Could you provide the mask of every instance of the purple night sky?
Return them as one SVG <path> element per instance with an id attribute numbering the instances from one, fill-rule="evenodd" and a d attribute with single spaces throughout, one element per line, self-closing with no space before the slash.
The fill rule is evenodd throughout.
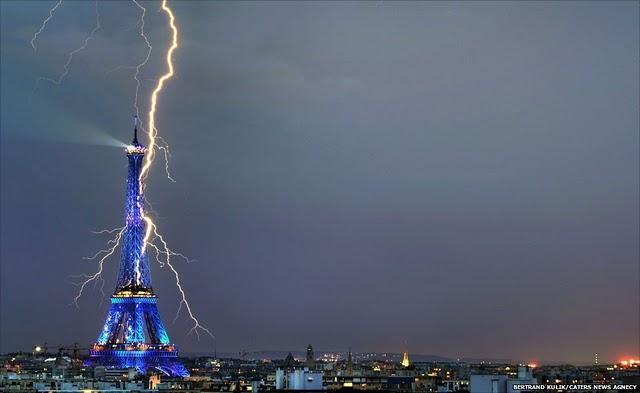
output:
<path id="1" fill-rule="evenodd" d="M 157 224 L 174 248 L 197 260 L 190 264 L 176 261 L 196 314 L 216 335 L 217 351 L 302 350 L 310 343 L 319 350 L 391 351 L 458 357 L 482 357 L 589 362 L 597 351 L 602 362 L 639 355 L 639 2 L 277 2 L 173 1 L 181 42 L 175 56 L 176 73 L 159 100 L 158 131 L 171 144 L 174 184 L 165 178 L 162 161 L 155 161 L 146 194 L 158 214 Z M 0 351 L 28 350 L 37 343 L 94 343 L 109 304 L 93 286 L 74 308 L 74 275 L 93 272 L 96 265 L 81 258 L 100 249 L 108 238 L 90 232 L 122 225 L 127 158 L 114 141 L 131 140 L 134 87 L 131 68 L 146 55 L 138 30 L 139 9 L 129 2 L 100 2 L 102 27 L 85 50 L 77 55 L 63 84 L 35 83 L 39 76 L 57 77 L 67 57 L 93 27 L 94 2 L 64 2 L 39 38 L 35 54 L 29 42 L 54 1 L 1 1 L 1 298 Z M 187 335 L 191 324 L 183 313 L 173 322 L 179 299 L 170 271 L 153 263 L 152 273 L 161 311 L 171 338 L 186 352 L 213 352 L 213 340 Z M 169 32 L 158 3 L 148 2 L 147 30 L 155 49 L 142 74 L 142 109 L 146 113 L 149 92 L 161 71 Z M 114 289 L 118 258 L 105 265 L 106 295 Z"/>

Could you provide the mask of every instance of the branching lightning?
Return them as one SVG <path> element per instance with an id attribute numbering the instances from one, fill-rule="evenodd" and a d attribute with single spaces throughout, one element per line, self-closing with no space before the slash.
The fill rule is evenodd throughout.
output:
<path id="1" fill-rule="evenodd" d="M 169 166 L 169 161 L 171 157 L 171 153 L 170 151 L 169 144 L 161 137 L 157 133 L 157 128 L 156 130 L 156 140 L 160 143 L 157 143 L 157 148 L 161 150 L 163 153 L 165 166 L 164 167 L 166 175 L 169 180 L 174 183 L 177 181 L 172 177 Z"/>
<path id="2" fill-rule="evenodd" d="M 169 25 L 172 33 L 171 44 L 166 54 L 167 71 L 160 78 L 151 94 L 149 111 L 147 132 L 149 140 L 145 162 L 141 170 L 139 179 L 141 190 L 144 190 L 144 183 L 154 159 L 156 146 L 165 153 L 165 167 L 169 179 L 173 181 L 169 173 L 168 164 L 169 151 L 168 146 L 158 135 L 155 116 L 157 108 L 158 97 L 164 87 L 165 82 L 174 76 L 173 53 L 178 47 L 178 30 L 175 21 L 175 17 L 166 0 L 162 0 L 161 8 L 169 17 Z M 164 263 L 172 270 L 176 280 L 176 284 L 181 296 L 179 311 L 183 304 L 188 311 L 188 315 L 194 324 L 190 332 L 195 332 L 199 339 L 199 330 L 203 331 L 213 338 L 213 335 L 209 329 L 201 325 L 193 313 L 184 291 L 180 283 L 180 277 L 178 272 L 171 263 L 171 256 L 180 256 L 188 260 L 184 255 L 172 251 L 158 230 L 152 219 L 143 213 L 143 218 L 146 223 L 146 232 L 143 241 L 142 253 L 146 252 L 149 245 L 156 248 L 157 256 L 161 254 L 165 257 Z M 162 243 L 162 250 L 153 243 L 156 238 Z M 148 45 L 149 42 L 141 27 L 141 34 Z M 162 141 L 163 145 L 156 144 L 156 140 Z M 136 3 L 138 7 L 143 7 Z"/>
<path id="3" fill-rule="evenodd" d="M 86 280 L 76 284 L 80 287 L 73 301 L 77 308 L 78 306 L 78 301 L 82 295 L 85 288 L 89 283 L 100 280 L 104 286 L 104 281 L 102 278 L 103 267 L 108 258 L 113 255 L 119 244 L 126 227 L 121 227 L 109 230 L 101 230 L 94 233 L 107 233 L 111 234 L 116 233 L 115 237 L 107 242 L 107 248 L 103 249 L 99 251 L 91 257 L 84 257 L 85 260 L 94 260 L 99 258 L 97 271 L 91 275 L 83 275 L 77 276 Z M 103 287 L 101 285 L 101 291 L 104 297 Z"/>
<path id="4" fill-rule="evenodd" d="M 119 66 L 107 72 L 107 74 L 118 69 L 135 69 L 133 78 L 136 84 L 133 105 L 137 118 L 140 118 L 139 97 L 142 83 L 139 77 L 141 69 L 147 64 L 150 58 L 153 48 L 145 32 L 145 22 L 146 8 L 141 5 L 137 0 L 132 0 L 135 6 L 141 10 L 141 14 L 138 23 L 140 26 L 139 34 L 148 49 L 145 57 L 141 62 L 134 66 Z M 171 175 L 169 167 L 169 160 L 171 156 L 168 143 L 157 134 L 157 128 L 153 134 L 155 146 L 150 145 L 148 149 L 150 156 L 154 155 L 154 146 L 162 150 L 165 163 L 165 170 L 167 178 L 172 182 L 176 181 Z M 161 89 L 156 86 L 154 93 L 157 96 Z M 151 134 L 146 131 L 145 127 L 141 126 L 141 131 Z M 157 84 L 164 83 L 164 80 L 159 80 Z M 148 166 L 153 159 L 151 156 L 150 162 L 147 158 Z M 152 95 L 152 104 L 155 105 L 155 101 Z M 177 46 L 177 35 L 175 35 L 176 48 Z M 166 61 L 170 61 L 169 54 Z M 148 168 L 142 171 L 148 171 Z M 174 24 L 172 28 L 176 26 Z"/>
<path id="5" fill-rule="evenodd" d="M 162 151 L 165 162 L 165 171 L 169 180 L 175 182 L 169 171 L 169 160 L 171 153 L 165 140 L 159 136 L 156 122 L 157 102 L 166 82 L 174 76 L 173 53 L 179 47 L 178 38 L 178 30 L 173 12 L 169 6 L 167 0 L 162 0 L 161 9 L 168 16 L 171 33 L 171 45 L 167 50 L 165 58 L 166 66 L 166 72 L 158 79 L 150 97 L 147 127 L 140 127 L 148 136 L 147 154 L 139 176 L 140 190 L 144 191 L 144 181 L 147 177 L 155 157 L 156 149 Z M 149 249 L 154 250 L 156 258 L 161 267 L 168 266 L 171 270 L 175 278 L 177 288 L 180 294 L 180 300 L 175 319 L 183 307 L 187 310 L 188 316 L 194 324 L 189 332 L 194 332 L 199 339 L 199 330 L 214 338 L 209 329 L 201 325 L 193 313 L 185 292 L 181 284 L 179 272 L 175 268 L 172 263 L 171 257 L 178 257 L 188 262 L 192 261 L 184 255 L 174 251 L 170 248 L 150 216 L 144 213 L 144 209 L 140 207 L 146 225 L 142 248 L 142 255 Z M 107 247 L 84 260 L 98 260 L 98 269 L 94 274 L 77 276 L 85 279 L 78 284 L 79 290 L 73 301 L 76 306 L 87 285 L 101 281 L 104 286 L 102 275 L 104 263 L 112 256 L 120 245 L 126 226 L 112 229 L 104 229 L 93 233 L 116 235 L 106 243 Z M 134 66 L 121 66 L 117 67 L 135 69 L 133 77 L 136 84 L 133 105 L 137 119 L 140 117 L 139 98 L 142 85 L 140 78 L 141 70 L 149 61 L 153 48 L 145 32 L 145 21 L 146 9 L 136 0 L 131 0 L 141 12 L 139 22 L 140 27 L 139 34 L 147 48 L 146 55 L 142 61 Z M 96 23 L 94 28 L 85 38 L 81 46 L 69 53 L 62 73 L 56 78 L 39 77 L 34 90 L 38 88 L 38 83 L 43 80 L 59 85 L 68 75 L 74 56 L 86 48 L 95 34 L 101 27 L 98 0 L 95 0 Z M 31 45 L 35 52 L 37 39 L 64 0 L 60 0 L 50 9 L 49 14 L 31 40 Z"/>
<path id="6" fill-rule="evenodd" d="M 155 88 L 152 92 L 150 102 L 150 107 L 148 115 L 148 134 L 149 138 L 148 153 L 145 158 L 145 163 L 142 168 L 140 175 L 141 183 L 147 176 L 154 158 L 155 153 L 157 130 L 155 126 L 156 121 L 155 118 L 158 96 L 164 87 L 165 82 L 174 76 L 173 53 L 178 47 L 178 30 L 175 23 L 175 18 L 171 9 L 167 4 L 167 0 L 162 0 L 162 10 L 169 16 L 169 25 L 172 32 L 172 42 L 166 54 L 167 71 L 158 81 Z"/>
<path id="7" fill-rule="evenodd" d="M 58 0 L 56 4 L 50 9 L 48 17 L 45 18 L 42 23 L 38 31 L 34 33 L 34 34 L 30 42 L 34 50 L 34 52 L 37 51 L 37 47 L 36 47 L 35 43 L 39 35 L 42 33 L 46 26 L 48 22 L 52 19 L 54 14 L 58 7 L 62 4 L 63 0 Z"/>
<path id="8" fill-rule="evenodd" d="M 157 228 L 151 220 L 147 220 L 147 225 L 152 228 L 153 238 L 147 243 L 149 247 L 154 248 L 157 258 L 160 255 L 164 255 L 164 260 L 158 259 L 158 261 L 163 268 L 165 265 L 169 267 L 173 273 L 176 280 L 176 284 L 181 295 L 181 300 L 178 309 L 174 318 L 174 322 L 178 317 L 183 305 L 186 309 L 190 318 L 194 323 L 194 325 L 189 332 L 190 333 L 194 332 L 199 338 L 199 330 L 206 332 L 210 337 L 214 338 L 214 337 L 210 330 L 200 324 L 192 311 L 185 292 L 180 283 L 180 277 L 178 272 L 171 263 L 171 256 L 177 256 L 182 258 L 189 263 L 192 261 L 180 253 L 176 253 L 169 248 L 167 243 L 161 235 L 157 232 Z M 152 242 L 157 239 L 161 242 L 162 249 Z"/>
<path id="9" fill-rule="evenodd" d="M 135 71 L 134 78 L 136 85 L 134 100 L 134 104 L 133 104 L 137 117 L 140 117 L 138 102 L 139 93 L 141 86 L 141 82 L 139 78 L 141 68 L 145 66 L 148 62 L 152 52 L 152 46 L 148 38 L 145 33 L 145 22 L 146 8 L 140 5 L 137 0 L 132 0 L 133 3 L 141 10 L 141 14 L 139 22 L 140 26 L 140 35 L 143 39 L 148 49 L 146 56 L 143 61 L 135 66 Z"/>
<path id="10" fill-rule="evenodd" d="M 91 32 L 85 37 L 81 46 L 75 49 L 68 54 L 67 60 L 63 67 L 64 69 L 62 73 L 55 79 L 47 77 L 39 77 L 36 82 L 34 89 L 36 91 L 40 81 L 47 81 L 55 84 L 60 85 L 69 73 L 71 64 L 75 55 L 87 48 L 89 42 L 94 36 L 97 31 L 101 29 L 100 16 L 98 5 L 98 0 L 95 0 L 95 11 L 96 21 L 95 26 Z M 34 43 L 49 19 L 53 16 L 53 11 L 63 2 L 60 0 L 52 10 L 49 16 L 42 25 L 41 29 L 35 33 L 31 41 L 32 45 L 35 49 Z"/>
<path id="11" fill-rule="evenodd" d="M 96 234 L 106 234 L 104 233 L 110 234 L 114 234 L 112 233 L 118 232 L 124 228 L 122 227 L 117 227 L 119 228 L 109 229 L 104 229 L 97 231 L 91 231 L 91 233 Z"/>

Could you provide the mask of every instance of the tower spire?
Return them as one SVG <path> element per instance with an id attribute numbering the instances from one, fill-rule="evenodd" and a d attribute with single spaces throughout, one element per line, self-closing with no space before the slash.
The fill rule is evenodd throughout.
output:
<path id="1" fill-rule="evenodd" d="M 136 115 L 134 115 L 134 132 L 133 145 L 139 145 L 139 143 L 137 138 L 137 134 L 138 116 Z"/>

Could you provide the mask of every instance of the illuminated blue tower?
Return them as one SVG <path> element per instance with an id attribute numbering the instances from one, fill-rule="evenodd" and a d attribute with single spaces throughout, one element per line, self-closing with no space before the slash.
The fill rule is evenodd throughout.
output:
<path id="1" fill-rule="evenodd" d="M 115 292 L 111 299 L 111 306 L 103 328 L 90 353 L 89 365 L 101 365 L 113 368 L 135 368 L 142 373 L 155 369 L 169 376 L 189 376 L 188 372 L 177 357 L 178 353 L 177 346 L 171 343 L 157 308 L 157 296 L 153 293 L 148 257 L 143 244 L 147 226 L 144 217 L 144 200 L 141 187 L 140 174 L 146 150 L 137 140 L 137 124 L 135 125 L 133 143 L 125 148 L 128 161 L 128 170 L 125 215 L 126 224 L 120 238 L 122 251 L 117 284 Z"/>

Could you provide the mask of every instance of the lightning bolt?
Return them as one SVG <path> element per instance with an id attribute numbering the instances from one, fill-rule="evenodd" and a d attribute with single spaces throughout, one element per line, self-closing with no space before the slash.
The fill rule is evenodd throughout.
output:
<path id="1" fill-rule="evenodd" d="M 168 266 L 174 275 L 176 281 L 176 285 L 181 295 L 181 300 L 175 316 L 174 321 L 177 319 L 183 305 L 186 309 L 189 317 L 193 323 L 193 325 L 188 334 L 195 333 L 198 338 L 200 339 L 199 330 L 201 330 L 209 335 L 213 340 L 215 338 L 211 331 L 207 328 L 201 325 L 192 311 L 185 292 L 180 282 L 180 275 L 171 262 L 171 256 L 180 256 L 188 262 L 192 262 L 187 257 L 180 253 L 176 253 L 169 248 L 167 243 L 161 235 L 157 232 L 157 228 L 153 222 L 149 219 L 145 219 L 147 224 L 153 234 L 153 238 L 146 244 L 155 250 L 158 257 L 161 254 L 165 256 L 164 261 L 158 259 L 162 267 L 163 266 Z M 152 242 L 157 239 L 161 242 L 162 249 Z"/>
<path id="2" fill-rule="evenodd" d="M 140 116 L 140 109 L 138 106 L 138 97 L 140 94 L 141 81 L 138 77 L 140 74 L 140 70 L 146 65 L 153 50 L 148 38 L 144 31 L 144 17 L 148 11 L 136 0 L 132 0 L 133 4 L 140 9 L 141 13 L 139 22 L 140 26 L 140 37 L 142 37 L 147 48 L 147 56 L 139 63 L 135 67 L 135 73 L 133 74 L 133 78 L 136 82 L 136 89 L 133 101 L 133 107 L 136 113 L 135 117 L 136 127 L 138 124 L 138 119 Z M 140 271 L 140 257 L 138 257 L 135 264 L 136 280 L 139 284 L 142 275 Z M 140 212 L 144 218 L 144 210 L 142 206 L 139 206 Z M 142 193 L 142 182 L 140 182 L 140 190 Z M 141 253 L 144 254 L 144 246 Z M 144 133 L 144 130 L 141 126 L 142 130 Z"/>
<path id="3" fill-rule="evenodd" d="M 139 93 L 141 86 L 141 82 L 139 78 L 141 68 L 145 66 L 148 62 L 152 52 L 152 46 L 148 38 L 145 33 L 145 22 L 146 8 L 140 5 L 137 0 L 131 0 L 141 11 L 140 22 L 139 20 L 140 28 L 140 35 L 144 41 L 148 49 L 146 56 L 141 63 L 137 64 L 135 67 L 134 79 L 136 83 L 136 86 L 134 100 L 134 104 L 133 104 L 137 117 L 140 117 L 140 113 L 138 105 L 138 101 Z"/>
<path id="4" fill-rule="evenodd" d="M 178 47 L 178 30 L 173 12 L 169 6 L 167 0 L 162 0 L 161 8 L 167 15 L 171 32 L 171 44 L 166 53 L 165 59 L 167 70 L 157 81 L 150 97 L 150 104 L 148 114 L 148 128 L 140 127 L 142 131 L 147 133 L 149 141 L 144 163 L 139 176 L 140 190 L 144 191 L 144 181 L 147 177 L 155 157 L 156 148 L 162 151 L 165 162 L 165 171 L 169 180 L 175 182 L 169 171 L 169 159 L 171 155 L 168 144 L 159 136 L 156 126 L 156 117 L 158 98 L 164 88 L 166 82 L 174 76 L 173 54 Z M 200 331 L 204 332 L 214 339 L 211 331 L 200 323 L 192 311 L 185 292 L 181 284 L 179 273 L 172 264 L 171 257 L 179 257 L 188 262 L 192 261 L 184 255 L 172 250 L 158 230 L 151 217 L 144 213 L 144 209 L 140 207 L 141 213 L 146 225 L 146 229 L 142 249 L 142 255 L 150 248 L 155 251 L 157 260 L 161 267 L 168 266 L 174 275 L 180 296 L 180 302 L 176 315 L 176 319 L 182 308 L 185 308 L 193 324 L 189 334 L 193 332 L 200 338 Z M 76 306 L 87 285 L 101 281 L 104 286 L 102 275 L 104 263 L 114 254 L 119 245 L 126 227 L 101 230 L 93 233 L 100 234 L 115 234 L 114 238 L 108 241 L 105 249 L 99 251 L 91 257 L 85 257 L 86 260 L 98 260 L 98 270 L 93 274 L 80 276 L 85 280 L 76 284 L 80 288 L 73 302 Z M 133 77 L 136 83 L 133 105 L 136 114 L 136 118 L 140 118 L 139 98 L 142 85 L 140 78 L 140 73 L 142 69 L 149 61 L 153 48 L 145 32 L 145 21 L 146 9 L 136 0 L 131 0 L 141 12 L 139 23 L 140 27 L 139 34 L 147 47 L 146 55 L 142 61 L 134 66 L 120 66 L 116 68 L 128 68 L 135 69 Z M 80 47 L 70 52 L 61 75 L 56 79 L 41 77 L 37 80 L 35 90 L 42 79 L 59 85 L 69 73 L 71 64 L 75 55 L 85 49 L 90 41 L 101 27 L 98 0 L 95 0 L 96 24 L 94 28 L 84 40 Z M 34 35 L 31 41 L 32 48 L 36 49 L 35 42 L 63 1 L 59 0 L 49 12 L 49 16 L 44 20 L 40 28 Z M 154 243 L 160 241 L 160 246 Z"/>
<path id="5" fill-rule="evenodd" d="M 68 54 L 67 60 L 63 67 L 63 71 L 57 78 L 39 77 L 36 82 L 34 89 L 34 93 L 37 89 L 40 81 L 48 81 L 59 86 L 69 73 L 71 64 L 75 55 L 87 48 L 89 42 L 94 36 L 97 31 L 101 29 L 100 16 L 98 5 L 98 0 L 95 0 L 95 7 L 96 23 L 93 29 L 85 38 L 81 46 L 75 49 Z M 50 13 L 49 17 L 43 22 L 42 27 L 34 36 L 31 42 L 35 49 L 34 43 L 49 19 L 53 16 L 53 12 L 63 1 L 59 1 Z"/>
<path id="6" fill-rule="evenodd" d="M 138 23 L 140 26 L 139 34 L 148 49 L 145 58 L 138 64 L 134 66 L 119 66 L 107 72 L 107 74 L 121 68 L 128 68 L 135 69 L 133 78 L 136 83 L 133 105 L 137 118 L 140 118 L 140 111 L 138 102 L 141 86 L 141 81 L 139 77 L 141 69 L 147 64 L 150 58 L 153 48 L 145 32 L 145 22 L 146 8 L 141 5 L 137 0 L 132 0 L 135 6 L 141 10 L 141 14 Z M 158 149 L 162 150 L 165 163 L 165 170 L 167 177 L 170 181 L 175 183 L 175 179 L 171 175 L 169 165 L 169 160 L 171 155 L 168 143 L 157 135 L 157 128 L 154 133 L 154 142 Z M 155 88 L 153 95 L 157 97 L 151 99 L 154 100 L 153 106 L 162 87 L 158 87 Z M 147 162 L 147 170 L 153 160 L 153 156 Z M 152 156 L 153 146 L 149 146 L 148 150 Z M 177 46 L 177 29 L 174 38 Z M 146 133 L 145 127 L 141 126 L 141 131 Z M 171 64 L 171 75 L 165 79 L 172 77 L 173 70 Z M 158 84 L 163 83 L 165 81 L 159 81 Z M 175 23 L 171 26 L 175 29 Z M 169 54 L 168 61 L 171 61 Z M 155 114 L 155 108 L 152 113 Z"/>
<path id="7" fill-rule="evenodd" d="M 62 4 L 63 0 L 60 0 L 50 9 L 48 17 L 45 18 L 37 32 L 35 32 L 30 42 L 34 50 L 34 52 L 38 50 L 37 49 L 35 43 L 39 35 L 42 33 L 46 26 L 48 22 L 52 19 L 54 14 L 58 7 Z"/>
<path id="8" fill-rule="evenodd" d="M 91 233 L 96 234 L 103 234 L 107 233 L 108 234 L 112 234 L 119 231 L 124 228 L 122 227 L 117 227 L 119 228 L 109 229 L 104 229 L 97 231 L 91 231 Z M 94 258 L 89 258 L 92 259 Z"/>
<path id="9" fill-rule="evenodd" d="M 156 130 L 156 140 L 161 143 L 157 143 L 157 147 L 163 152 L 164 162 L 165 163 L 164 167 L 166 175 L 169 180 L 174 183 L 177 181 L 172 177 L 169 166 L 169 161 L 171 157 L 171 153 L 170 150 L 169 145 L 164 139 L 157 134 L 157 128 Z"/>
<path id="10" fill-rule="evenodd" d="M 98 269 L 94 274 L 88 275 L 81 275 L 77 277 L 86 279 L 76 284 L 79 288 L 78 292 L 74 298 L 73 303 L 79 309 L 78 301 L 81 297 L 86 286 L 92 282 L 97 283 L 98 279 L 102 282 L 101 291 L 104 298 L 105 295 L 103 290 L 104 282 L 102 278 L 103 267 L 108 258 L 114 254 L 120 243 L 121 239 L 126 227 L 115 228 L 110 230 L 106 229 L 94 232 L 94 233 L 99 234 L 109 233 L 110 234 L 116 233 L 115 237 L 107 242 L 107 248 L 101 250 L 92 256 L 82 258 L 85 260 L 94 260 L 98 258 Z"/>
<path id="11" fill-rule="evenodd" d="M 157 130 L 155 126 L 156 121 L 155 117 L 158 97 L 163 88 L 166 81 L 174 76 L 173 53 L 178 47 L 178 30 L 175 23 L 175 18 L 171 9 L 167 4 L 167 0 L 162 0 L 162 10 L 168 15 L 170 28 L 172 32 L 172 41 L 166 55 L 167 72 L 161 76 L 157 83 L 155 88 L 152 92 L 150 102 L 150 109 L 148 115 L 148 134 L 149 138 L 148 153 L 145 158 L 145 163 L 141 169 L 140 178 L 141 183 L 147 176 L 154 158 L 155 153 Z"/>
<path id="12" fill-rule="evenodd" d="M 142 191 L 144 185 L 143 181 L 147 176 L 154 159 L 156 146 L 165 153 L 165 162 L 167 162 L 169 152 L 168 145 L 157 145 L 156 140 L 164 141 L 158 135 L 155 116 L 157 108 L 158 97 L 163 89 L 166 82 L 174 76 L 173 53 L 178 47 L 178 30 L 175 21 L 175 17 L 171 9 L 168 5 L 167 0 L 163 0 L 161 7 L 163 11 L 167 14 L 172 35 L 171 40 L 171 44 L 166 54 L 166 59 L 167 71 L 161 76 L 151 94 L 150 103 L 150 108 L 148 114 L 148 127 L 147 132 L 149 139 L 148 149 L 144 164 L 139 175 L 140 186 Z M 176 281 L 176 285 L 180 293 L 181 297 L 180 305 L 178 309 L 178 314 L 183 305 L 186 309 L 189 317 L 192 321 L 193 325 L 189 333 L 195 332 L 199 339 L 199 330 L 205 331 L 213 340 L 215 338 L 209 329 L 201 325 L 192 311 L 185 292 L 180 282 L 180 275 L 171 262 L 171 255 L 177 255 L 187 258 L 181 254 L 173 252 L 157 229 L 157 227 L 150 217 L 143 213 L 142 216 L 146 223 L 146 231 L 143 242 L 142 253 L 150 246 L 156 249 L 156 256 L 161 254 L 165 256 L 164 262 L 170 268 L 174 275 Z M 157 239 L 162 243 L 162 250 L 152 242 Z M 168 165 L 165 168 L 168 174 Z M 169 174 L 169 179 L 173 180 Z"/>

